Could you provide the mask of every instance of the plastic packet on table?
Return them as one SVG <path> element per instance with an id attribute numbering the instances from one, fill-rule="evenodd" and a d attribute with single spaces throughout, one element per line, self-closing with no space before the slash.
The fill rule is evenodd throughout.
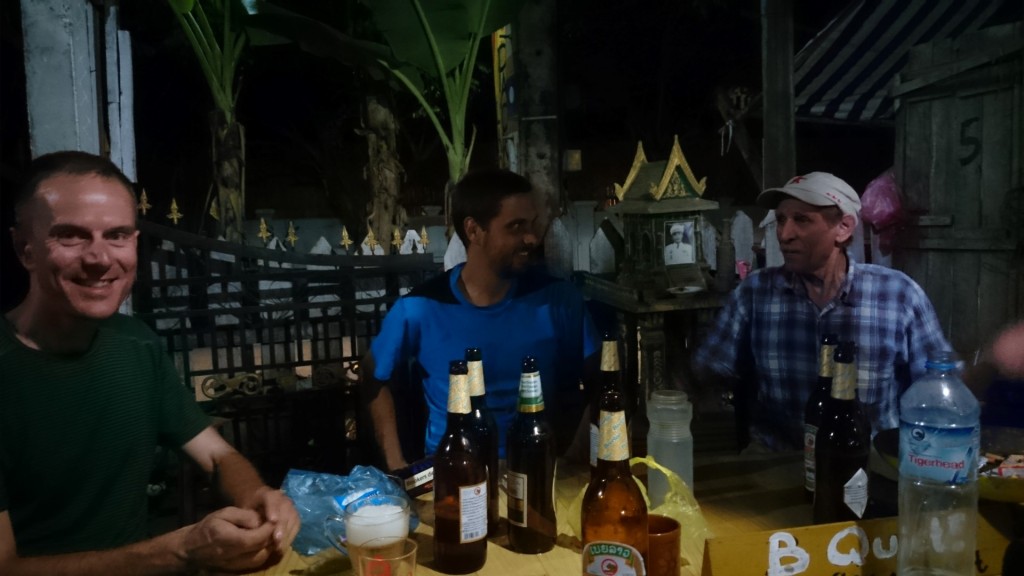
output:
<path id="1" fill-rule="evenodd" d="M 662 504 L 656 508 L 650 510 L 650 500 L 641 481 L 634 476 L 637 483 L 649 508 L 649 514 L 657 514 L 670 517 L 678 521 L 681 527 L 680 548 L 681 566 L 693 565 L 696 573 L 700 574 L 705 540 L 713 536 L 689 487 L 675 472 L 657 463 L 652 456 L 630 458 L 630 465 L 643 464 L 666 475 L 668 479 L 669 489 Z M 581 526 L 582 501 L 587 488 L 586 484 L 571 503 L 568 512 L 568 522 L 576 537 L 582 539 Z"/>
<path id="2" fill-rule="evenodd" d="M 404 489 L 400 487 L 383 472 L 374 467 L 356 465 L 348 476 L 344 476 L 293 469 L 289 471 L 283 482 L 282 489 L 293 501 L 301 519 L 301 527 L 291 547 L 303 556 L 311 556 L 333 548 L 324 531 L 324 519 L 329 515 L 340 515 L 347 504 L 361 497 L 378 494 L 401 496 L 410 502 L 410 532 L 415 531 L 419 521 L 411 501 Z"/>

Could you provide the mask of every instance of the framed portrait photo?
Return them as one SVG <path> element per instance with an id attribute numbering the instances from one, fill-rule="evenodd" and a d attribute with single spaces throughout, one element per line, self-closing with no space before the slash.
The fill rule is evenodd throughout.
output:
<path id="1" fill-rule="evenodd" d="M 664 241 L 664 262 L 666 266 L 692 264 L 696 262 L 696 245 L 694 232 L 695 226 L 695 219 L 685 219 L 665 222 Z"/>

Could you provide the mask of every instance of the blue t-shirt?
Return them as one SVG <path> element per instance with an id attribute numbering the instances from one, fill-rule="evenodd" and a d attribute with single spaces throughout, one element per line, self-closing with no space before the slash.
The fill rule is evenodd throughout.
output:
<path id="1" fill-rule="evenodd" d="M 550 418 L 580 416 L 584 400 L 579 384 L 585 358 L 599 351 L 600 340 L 579 292 L 572 284 L 532 269 L 515 279 L 505 298 L 497 304 L 480 308 L 468 302 L 456 283 L 463 268 L 459 265 L 446 273 L 424 283 L 396 302 L 386 317 L 380 332 L 371 345 L 375 366 L 374 379 L 387 382 L 396 368 L 409 358 L 414 359 L 422 379 L 428 414 L 425 447 L 427 455 L 434 453 L 446 427 L 449 360 L 464 359 L 465 348 L 476 347 L 482 351 L 487 405 L 495 417 L 499 431 L 499 457 L 504 458 L 506 433 L 515 412 L 523 356 L 531 355 L 537 359 L 541 375 L 546 412 Z"/>

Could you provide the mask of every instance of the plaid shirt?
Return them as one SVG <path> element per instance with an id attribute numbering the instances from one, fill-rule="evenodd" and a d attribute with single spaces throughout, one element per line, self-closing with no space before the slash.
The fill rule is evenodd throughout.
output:
<path id="1" fill-rule="evenodd" d="M 872 433 L 898 426 L 898 398 L 910 383 L 925 373 L 924 362 L 936 352 L 951 349 L 943 335 L 933 307 L 922 289 L 904 273 L 877 265 L 855 263 L 848 255 L 848 272 L 837 296 L 820 310 L 810 299 L 802 281 L 779 266 L 755 272 L 736 288 L 693 360 L 699 373 L 710 373 L 756 383 L 756 402 L 751 413 L 751 437 L 773 449 L 798 448 L 803 445 L 803 415 L 807 400 L 816 383 L 821 335 L 832 332 L 842 340 L 853 340 L 857 343 L 858 397 L 872 426 Z"/>

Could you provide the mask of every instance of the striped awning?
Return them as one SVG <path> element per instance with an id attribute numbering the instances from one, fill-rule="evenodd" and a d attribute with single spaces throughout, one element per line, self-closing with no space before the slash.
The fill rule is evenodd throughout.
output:
<path id="1" fill-rule="evenodd" d="M 955 37 L 983 28 L 1004 0 L 859 0 L 853 2 L 798 53 L 794 60 L 794 94 L 797 117 L 867 122 L 891 119 L 894 114 L 894 100 L 889 94 L 895 77 L 907 62 L 909 50 L 915 45 Z"/>

